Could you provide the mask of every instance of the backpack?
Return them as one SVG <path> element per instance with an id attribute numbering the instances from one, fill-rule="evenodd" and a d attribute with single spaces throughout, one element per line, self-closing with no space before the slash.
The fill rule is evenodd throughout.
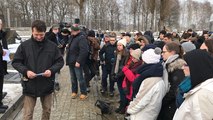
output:
<path id="1" fill-rule="evenodd" d="M 102 114 L 111 114 L 112 112 L 112 108 L 110 107 L 110 103 L 104 102 L 106 101 L 98 100 L 97 100 L 95 104 L 95 106 L 96 106 L 100 109 Z"/>

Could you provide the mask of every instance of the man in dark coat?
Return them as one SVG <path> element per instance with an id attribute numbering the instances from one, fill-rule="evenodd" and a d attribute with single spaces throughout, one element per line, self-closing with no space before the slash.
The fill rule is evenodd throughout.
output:
<path id="1" fill-rule="evenodd" d="M 3 92 L 2 94 L 4 79 L 4 75 L 6 70 L 5 69 L 5 63 L 2 58 L 3 55 L 4 57 L 5 53 L 3 50 L 3 48 L 7 47 L 7 46 L 6 42 L 7 43 L 5 39 L 5 33 L 2 29 L 2 22 L 0 18 L 0 113 L 4 113 L 8 107 L 7 105 L 3 105 L 2 101 L 3 97 Z M 7 63 L 6 61 L 6 65 L 7 67 Z"/>
<path id="2" fill-rule="evenodd" d="M 48 120 L 50 119 L 50 115 L 52 102 L 52 94 L 54 90 L 54 81 L 55 73 L 57 72 L 63 67 L 64 63 L 63 58 L 60 52 L 55 44 L 48 40 L 44 38 L 45 34 L 46 28 L 45 22 L 44 22 L 40 20 L 35 20 L 32 24 L 32 37 L 28 40 L 21 43 L 16 52 L 14 56 L 14 58 L 12 62 L 12 66 L 19 72 L 23 75 L 22 82 L 23 91 L 24 97 L 24 116 L 23 120 L 32 120 L 33 118 L 33 112 L 36 102 L 37 97 L 40 97 L 43 110 L 42 116 L 42 120 Z"/>
<path id="3" fill-rule="evenodd" d="M 0 41 L 3 49 L 8 49 L 8 46 L 6 38 L 6 33 L 7 32 L 3 31 L 3 24 L 1 18 L 0 21 Z M 8 74 L 7 69 L 7 61 L 4 61 L 3 59 L 3 64 L 2 68 L 3 68 L 4 75 Z"/>
<path id="4" fill-rule="evenodd" d="M 78 24 L 75 24 L 71 26 L 71 37 L 69 42 L 67 46 L 67 51 L 66 64 L 69 66 L 71 79 L 72 85 L 72 92 L 71 96 L 73 100 L 74 99 L 77 97 L 78 87 L 78 81 L 80 85 L 80 90 L 81 94 L 80 96 L 80 100 L 83 100 L 87 98 L 86 83 L 86 82 L 83 76 L 83 67 L 88 56 L 89 49 L 87 40 L 85 35 L 84 32 L 81 32 L 79 27 Z"/>

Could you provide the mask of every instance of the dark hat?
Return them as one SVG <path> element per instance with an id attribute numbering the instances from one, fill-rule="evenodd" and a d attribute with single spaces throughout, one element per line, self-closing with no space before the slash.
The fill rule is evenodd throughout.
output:
<path id="1" fill-rule="evenodd" d="M 188 32 L 193 32 L 193 30 L 191 28 L 186 31 Z"/>
<path id="2" fill-rule="evenodd" d="M 70 32 L 66 27 L 62 29 L 61 32 L 66 34 L 66 33 L 70 34 Z"/>
<path id="3" fill-rule="evenodd" d="M 56 29 L 60 28 L 59 24 L 53 24 L 52 27 L 52 29 Z"/>
<path id="4" fill-rule="evenodd" d="M 78 24 L 74 24 L 71 26 L 71 30 L 75 31 L 79 31 L 80 29 L 79 25 Z"/>
<path id="5" fill-rule="evenodd" d="M 142 49 L 143 52 L 149 49 L 155 49 L 157 46 L 153 44 L 147 44 L 149 45 L 145 45 Z"/>
<path id="6" fill-rule="evenodd" d="M 128 49 L 132 48 L 134 50 L 140 48 L 140 45 L 136 43 L 132 44 L 130 44 L 128 48 Z"/>
<path id="7" fill-rule="evenodd" d="M 89 30 L 88 33 L 88 37 L 95 37 L 95 31 L 91 30 Z"/>
<path id="8" fill-rule="evenodd" d="M 124 35 L 127 36 L 131 37 L 131 34 L 128 32 Z"/>

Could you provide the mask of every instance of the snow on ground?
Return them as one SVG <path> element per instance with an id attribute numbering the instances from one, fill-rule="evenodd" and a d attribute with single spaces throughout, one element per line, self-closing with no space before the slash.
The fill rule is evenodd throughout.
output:
<path id="1" fill-rule="evenodd" d="M 16 38 L 15 42 L 17 43 L 13 44 L 9 44 L 8 47 L 9 51 L 10 49 L 10 53 L 15 53 L 17 49 L 21 42 L 22 41 L 24 41 L 30 38 L 30 36 L 19 36 L 23 39 L 21 40 L 17 40 Z"/>
<path id="2" fill-rule="evenodd" d="M 21 84 L 13 84 L 9 83 L 11 84 L 4 84 L 3 87 L 3 92 L 7 92 L 7 94 L 3 100 L 3 102 L 7 104 L 11 102 L 12 101 L 21 94 L 22 94 L 22 88 Z"/>
<path id="3" fill-rule="evenodd" d="M 18 43 L 14 44 L 10 44 L 9 43 L 8 48 L 10 52 L 11 53 L 15 53 L 17 49 L 20 44 L 21 43 Z"/>

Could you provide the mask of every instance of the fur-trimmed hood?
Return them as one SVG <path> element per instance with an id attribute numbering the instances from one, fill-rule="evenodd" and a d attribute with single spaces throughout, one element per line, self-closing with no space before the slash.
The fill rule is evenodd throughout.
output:
<path id="1" fill-rule="evenodd" d="M 169 62 L 167 68 L 168 72 L 172 72 L 177 69 L 182 69 L 182 66 L 187 63 L 183 60 L 184 59 L 178 58 L 176 59 L 170 63 Z"/>

